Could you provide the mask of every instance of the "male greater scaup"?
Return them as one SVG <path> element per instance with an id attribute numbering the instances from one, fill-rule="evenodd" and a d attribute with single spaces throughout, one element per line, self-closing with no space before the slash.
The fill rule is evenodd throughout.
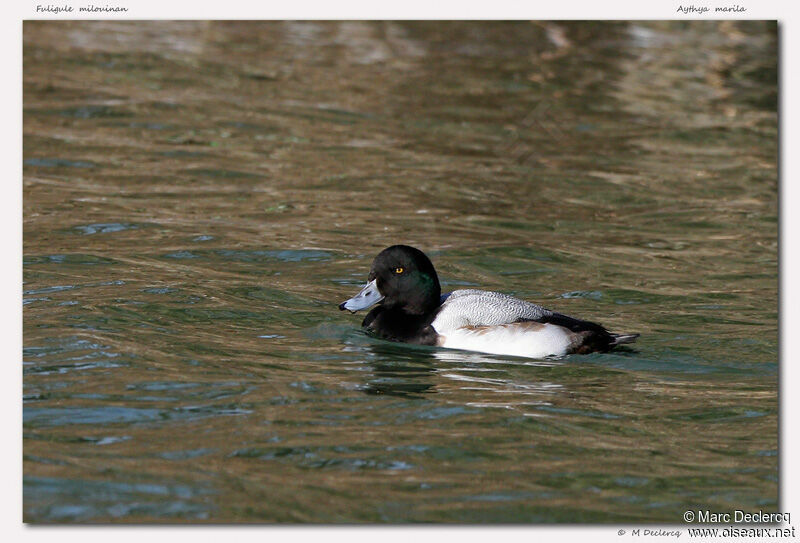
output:
<path id="1" fill-rule="evenodd" d="M 634 342 L 640 334 L 613 334 L 598 324 L 567 316 L 501 293 L 469 289 L 456 291 L 442 296 L 437 274 L 430 260 L 421 250 L 405 245 L 394 245 L 383 250 L 374 259 L 366 286 L 355 296 L 339 305 L 340 310 L 358 311 L 379 304 L 366 315 L 361 325 L 371 334 L 387 340 L 498 354 L 538 358 L 576 353 L 605 352 L 618 345 Z"/>

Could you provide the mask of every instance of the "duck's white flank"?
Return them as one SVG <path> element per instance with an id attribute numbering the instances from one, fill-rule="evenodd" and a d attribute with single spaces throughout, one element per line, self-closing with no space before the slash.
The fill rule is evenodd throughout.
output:
<path id="1" fill-rule="evenodd" d="M 442 347 L 474 351 L 493 354 L 499 354 L 535 358 L 541 358 L 549 356 L 563 356 L 570 352 L 580 341 L 580 336 L 561 326 L 527 322 L 473 328 L 469 327 L 455 329 L 445 334 L 440 333 L 438 345 Z"/>

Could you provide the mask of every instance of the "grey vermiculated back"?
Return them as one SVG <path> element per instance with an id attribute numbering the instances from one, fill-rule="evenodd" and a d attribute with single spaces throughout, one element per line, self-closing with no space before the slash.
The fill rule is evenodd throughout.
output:
<path id="1" fill-rule="evenodd" d="M 501 293 L 470 289 L 453 291 L 447 298 L 433 323 L 434 328 L 440 332 L 466 326 L 482 326 L 508 324 L 522 319 L 535 320 L 545 316 L 552 315 L 552 311 L 532 303 Z"/>

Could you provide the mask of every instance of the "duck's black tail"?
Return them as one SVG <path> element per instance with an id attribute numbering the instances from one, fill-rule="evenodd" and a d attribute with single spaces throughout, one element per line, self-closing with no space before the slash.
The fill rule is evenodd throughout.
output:
<path id="1" fill-rule="evenodd" d="M 611 338 L 610 347 L 612 347 L 624 344 L 634 343 L 641 334 L 636 333 L 632 334 L 610 334 Z"/>

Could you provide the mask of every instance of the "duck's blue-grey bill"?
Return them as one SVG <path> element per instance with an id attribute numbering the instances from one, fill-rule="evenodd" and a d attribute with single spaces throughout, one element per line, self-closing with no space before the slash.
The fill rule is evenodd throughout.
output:
<path id="1" fill-rule="evenodd" d="M 376 279 L 366 284 L 358 294 L 339 305 L 339 310 L 347 310 L 354 312 L 371 306 L 376 303 L 380 302 L 385 297 L 378 291 Z"/>

